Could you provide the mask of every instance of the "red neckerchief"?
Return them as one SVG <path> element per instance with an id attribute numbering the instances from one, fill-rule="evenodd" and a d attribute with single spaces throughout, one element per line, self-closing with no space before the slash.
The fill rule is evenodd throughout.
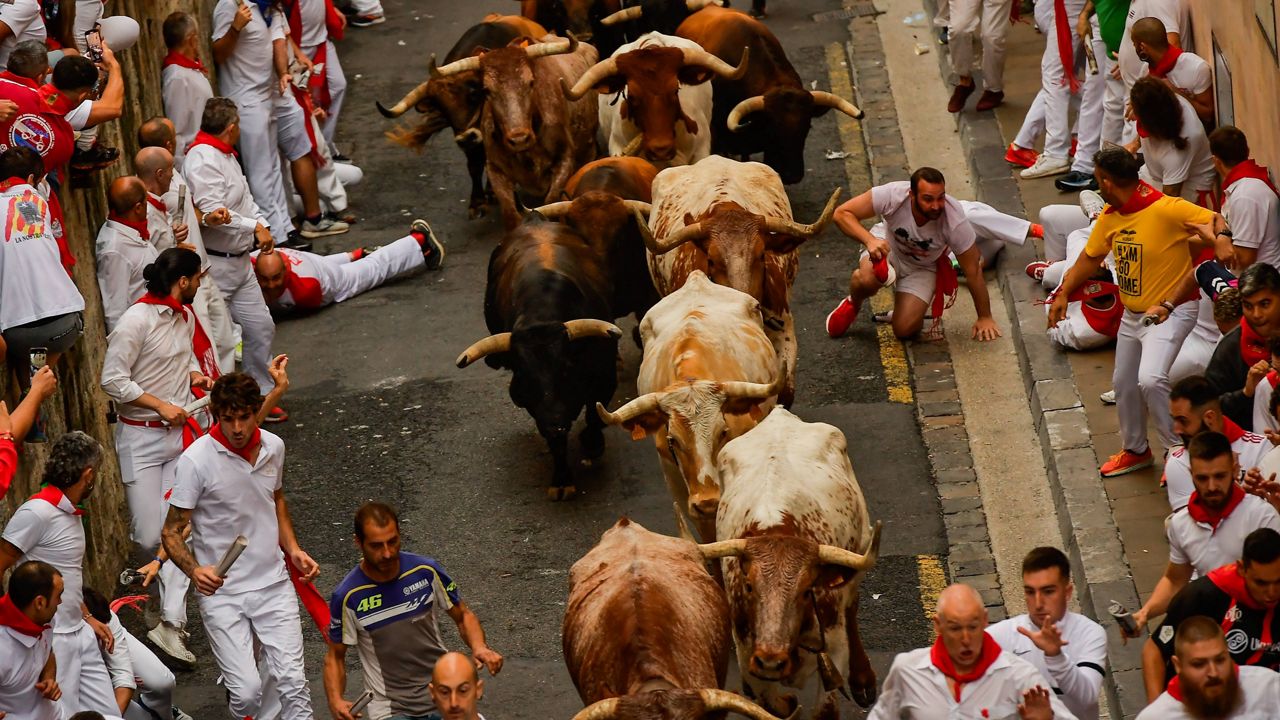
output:
<path id="1" fill-rule="evenodd" d="M 1160 61 L 1150 68 L 1149 72 L 1150 76 L 1163 79 L 1167 77 L 1168 73 L 1174 69 L 1178 59 L 1183 51 L 1179 48 L 1175 46 L 1170 46 Z"/>
<path id="2" fill-rule="evenodd" d="M 1248 592 L 1244 579 L 1239 573 L 1239 567 L 1237 563 L 1232 563 L 1210 571 L 1206 577 L 1220 590 L 1232 598 L 1234 602 L 1254 610 L 1261 610 L 1265 609 L 1263 605 L 1254 600 Z"/>
<path id="3" fill-rule="evenodd" d="M 1184 702 L 1183 695 L 1180 685 L 1180 676 L 1175 676 L 1168 684 L 1166 689 L 1170 696 L 1181 703 Z M 1234 668 L 1234 672 L 1237 677 L 1239 676 L 1239 665 L 1237 664 Z"/>
<path id="4" fill-rule="evenodd" d="M 192 142 L 187 146 L 186 151 L 189 152 L 194 148 L 201 145 L 205 145 L 210 146 L 223 153 L 238 157 L 238 152 L 230 145 L 218 138 L 202 130 L 196 133 L 196 135 Z"/>
<path id="5" fill-rule="evenodd" d="M 38 93 L 43 103 L 47 106 L 48 112 L 61 116 L 63 116 L 75 109 L 76 105 L 70 99 L 65 96 L 52 84 L 45 84 L 39 88 Z"/>
<path id="6" fill-rule="evenodd" d="M 1267 168 L 1260 165 L 1250 158 L 1234 166 L 1225 177 L 1222 184 L 1224 191 L 1239 179 L 1253 178 L 1263 181 L 1275 193 L 1280 195 L 1280 191 L 1273 185 Z"/>
<path id="7" fill-rule="evenodd" d="M 1060 84 L 1068 87 L 1071 93 L 1079 93 L 1080 83 L 1076 76 L 1074 68 L 1076 67 L 1073 53 L 1074 41 L 1071 22 L 1069 22 L 1064 0 L 1054 0 L 1054 9 L 1056 33 L 1056 41 L 1063 69 Z"/>
<path id="8" fill-rule="evenodd" d="M 210 429 L 209 434 L 215 440 L 233 453 L 252 465 L 252 451 L 260 444 L 261 434 L 261 429 L 255 429 L 251 438 L 244 448 L 236 448 L 232 446 L 222 431 L 219 424 L 215 423 Z"/>
<path id="9" fill-rule="evenodd" d="M 38 90 L 39 86 L 37 82 L 29 78 L 18 75 L 5 70 L 0 72 L 0 79 L 7 80 L 30 88 L 34 90 Z"/>
<path id="10" fill-rule="evenodd" d="M 1241 487 L 1232 482 L 1226 506 L 1219 510 L 1211 509 L 1204 505 L 1200 498 L 1198 491 L 1193 491 L 1189 499 L 1187 506 L 1188 513 L 1194 521 L 1210 525 L 1215 532 L 1220 523 L 1228 517 L 1244 499 L 1245 493 Z"/>
<path id="11" fill-rule="evenodd" d="M 1240 336 L 1241 356 L 1247 367 L 1251 367 L 1258 362 L 1270 359 L 1270 352 L 1268 348 L 1267 340 L 1253 330 L 1243 317 L 1240 322 L 1241 332 Z"/>
<path id="12" fill-rule="evenodd" d="M 1128 215 L 1142 211 L 1164 197 L 1164 194 L 1144 181 L 1140 180 L 1138 185 L 1128 201 L 1118 208 L 1109 204 L 1103 212 L 1107 214 L 1116 213 Z"/>
<path id="13" fill-rule="evenodd" d="M 0 626 L 7 627 L 22 634 L 32 637 L 39 637 L 51 626 L 37 624 L 17 608 L 8 594 L 0 597 Z"/>
<path id="14" fill-rule="evenodd" d="M 207 69 L 198 58 L 195 59 L 187 57 L 176 50 L 171 50 L 164 58 L 162 62 L 163 67 L 174 65 L 181 67 L 198 71 L 208 76 Z"/>
<path id="15" fill-rule="evenodd" d="M 1224 417 L 1224 424 L 1223 433 L 1231 443 L 1234 443 L 1246 434 L 1244 430 L 1237 424 L 1229 418 Z M 1272 371 L 1268 375 L 1269 378 L 1276 371 Z"/>
<path id="16" fill-rule="evenodd" d="M 135 302 L 137 304 L 147 304 L 167 307 L 171 309 L 174 314 L 185 320 L 187 309 L 176 299 L 171 296 L 159 297 L 148 291 Z"/>
<path id="17" fill-rule="evenodd" d="M 147 201 L 151 206 L 164 213 L 168 213 L 168 208 L 162 199 L 148 192 Z"/>
<path id="18" fill-rule="evenodd" d="M 12 177 L 0 182 L 0 193 L 8 192 L 8 191 L 17 186 L 22 185 L 29 184 L 27 179 L 16 177 Z"/>
<path id="19" fill-rule="evenodd" d="M 73 515 L 80 516 L 84 515 L 84 511 L 80 508 L 74 506 L 64 493 L 58 488 L 51 485 L 47 485 L 29 498 L 32 500 L 40 500 L 45 501 L 63 511 Z"/>
<path id="20" fill-rule="evenodd" d="M 107 220 L 115 222 L 130 228 L 138 232 L 138 233 L 144 241 L 150 241 L 150 233 L 146 220 L 136 221 L 127 219 L 120 216 L 114 212 L 110 212 Z"/>
<path id="21" fill-rule="evenodd" d="M 930 653 L 931 662 L 936 668 L 955 683 L 954 692 L 955 701 L 959 703 L 963 685 L 977 681 L 995 661 L 1001 653 L 1001 647 L 989 634 L 984 631 L 983 643 L 981 655 L 978 661 L 970 672 L 965 674 L 960 674 L 957 670 L 940 637 L 935 641 Z"/>

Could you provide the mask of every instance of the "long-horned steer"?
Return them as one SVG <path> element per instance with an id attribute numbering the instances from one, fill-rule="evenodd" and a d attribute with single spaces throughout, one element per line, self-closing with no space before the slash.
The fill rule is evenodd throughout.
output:
<path id="1" fill-rule="evenodd" d="M 703 540 L 714 540 L 716 511 L 722 493 L 716 458 L 724 444 L 750 430 L 773 407 L 784 373 L 780 372 L 777 355 L 763 329 L 759 303 L 749 295 L 711 282 L 701 271 L 695 271 L 681 288 L 661 300 L 646 314 L 640 328 L 644 354 L 637 381 L 638 397 L 613 413 L 597 408 L 607 423 L 625 426 L 636 440 L 651 432 L 667 485 L 678 507 L 692 518 Z"/>
<path id="2" fill-rule="evenodd" d="M 780 407 L 748 433 L 728 443 L 718 457 L 724 486 L 717 516 L 717 543 L 700 546 L 706 558 L 721 558 L 738 657 L 746 692 L 776 713 L 795 703 L 783 688 L 801 688 L 817 673 L 826 692 L 813 717 L 838 718 L 834 690 L 844 687 L 846 671 L 854 700 L 868 708 L 876 698 L 876 678 L 860 638 L 857 625 L 859 585 L 878 557 L 881 523 L 871 526 L 866 503 L 848 457 L 845 436 L 835 427 L 822 423 L 806 423 Z"/>

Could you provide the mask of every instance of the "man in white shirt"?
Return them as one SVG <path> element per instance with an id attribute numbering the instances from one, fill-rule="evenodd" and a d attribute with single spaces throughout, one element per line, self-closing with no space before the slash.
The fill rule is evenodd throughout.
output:
<path id="1" fill-rule="evenodd" d="M 152 241 L 147 221 L 148 205 L 147 191 L 142 181 L 135 177 L 129 176 L 115 179 L 108 188 L 109 219 L 101 226 L 96 242 L 97 274 L 107 332 L 112 332 L 120 317 L 131 304 L 143 295 L 145 283 L 142 270 L 156 259 L 158 252 Z"/>
<path id="2" fill-rule="evenodd" d="M 62 720 L 57 703 L 62 694 L 56 682 L 56 661 L 52 651 L 50 625 L 62 600 L 63 580 L 57 569 L 47 563 L 35 560 L 17 565 L 9 579 L 8 593 L 0 598 L 0 654 L 5 660 L 0 666 L 0 705 L 7 720 Z"/>
<path id="3" fill-rule="evenodd" d="M 47 39 L 47 33 L 39 0 L 12 0 L 12 2 L 0 4 L 0 65 L 6 64 L 11 51 L 20 42 L 31 40 L 43 42 Z"/>
<path id="4" fill-rule="evenodd" d="M 173 157 L 166 149 L 155 147 L 148 147 L 140 150 L 134 157 L 135 174 L 143 184 L 147 193 L 147 226 L 151 236 L 151 242 L 159 252 L 179 245 L 195 251 L 195 246 L 190 244 L 190 232 L 186 222 L 173 222 L 174 214 L 162 198 L 171 186 L 174 172 Z"/>
<path id="5" fill-rule="evenodd" d="M 92 495 L 103 453 L 97 441 L 79 430 L 61 435 L 53 444 L 44 469 L 43 489 L 18 508 L 5 526 L 0 544 L 0 575 L 23 560 L 40 560 L 60 571 L 64 583 L 63 600 L 54 616 L 52 646 L 56 658 L 57 682 L 62 692 L 60 703 L 64 718 L 85 709 L 115 715 L 117 710 L 109 676 L 98 643 L 109 651 L 114 643 L 109 629 L 87 615 L 82 600 L 85 531 L 80 506 Z"/>
<path id="6" fill-rule="evenodd" d="M 1182 445 L 1173 449 L 1165 462 L 1164 477 L 1171 510 L 1175 511 L 1184 507 L 1195 490 L 1191 472 L 1189 446 L 1196 435 L 1206 431 L 1221 433 L 1229 440 L 1240 469 L 1246 471 L 1259 466 L 1263 457 L 1269 452 L 1272 446 L 1263 436 L 1245 431 L 1223 414 L 1219 395 L 1213 385 L 1199 374 L 1181 379 L 1172 385 L 1170 391 L 1170 407 L 1174 430 L 1182 441 Z"/>
<path id="7" fill-rule="evenodd" d="M 317 65 L 323 64 L 321 71 L 328 102 L 326 106 L 322 106 L 324 117 L 322 124 L 323 135 L 331 150 L 336 154 L 333 144 L 338 120 L 345 97 L 347 83 L 336 48 L 328 32 L 327 19 L 330 0 L 293 0 L 297 13 L 301 32 L 295 39 L 301 51 Z M 338 13 L 339 22 L 345 26 L 345 16 Z"/>
<path id="8" fill-rule="evenodd" d="M 1203 616 L 1191 616 L 1177 626 L 1172 662 L 1177 674 L 1169 683 L 1167 689 L 1138 715 L 1138 720 L 1191 720 L 1212 717 L 1216 720 L 1250 720 L 1273 717 L 1280 706 L 1280 676 L 1273 670 L 1263 667 L 1237 665 L 1231 656 L 1223 629 L 1216 620 Z"/>
<path id="9" fill-rule="evenodd" d="M 1026 555 L 1021 566 L 1027 612 L 992 625 L 987 631 L 1002 648 L 1035 666 L 1063 703 L 1079 720 L 1097 720 L 1099 695 L 1107 663 L 1107 640 L 1104 629 L 1091 619 L 1067 609 L 1074 589 L 1070 576 L 1070 562 L 1062 551 L 1052 547 L 1037 547 Z"/>
<path id="10" fill-rule="evenodd" d="M 132 517 L 132 539 L 156 557 L 142 569 L 149 575 L 159 572 L 161 583 L 162 622 L 147 635 L 164 654 L 191 668 L 197 659 L 184 645 L 186 577 L 171 563 L 164 563 L 160 535 L 167 509 L 164 496 L 174 488 L 176 463 L 184 448 L 184 434 L 191 432 L 184 407 L 192 401 L 192 388 L 210 389 L 213 381 L 202 373 L 193 350 L 196 322 L 188 307 L 194 299 L 202 273 L 198 254 L 182 248 L 165 249 L 146 269 L 146 293 L 126 310 L 109 338 L 100 385 L 117 404 L 118 418 L 114 433 L 121 474 Z"/>
<path id="11" fill-rule="evenodd" d="M 1214 166 L 1222 181 L 1224 196 L 1222 211 L 1228 222 L 1238 272 L 1258 261 L 1280 267 L 1280 203 L 1268 169 L 1251 159 L 1247 136 L 1235 126 L 1220 126 L 1209 135 L 1209 144 Z"/>
<path id="12" fill-rule="evenodd" d="M 286 569 L 286 558 L 308 582 L 319 573 L 319 565 L 299 546 L 283 493 L 284 446 L 280 438 L 257 427 L 262 400 L 259 385 L 246 374 L 232 373 L 219 378 L 212 389 L 210 409 L 218 423 L 188 447 L 177 464 L 177 481 L 163 533 L 164 545 L 174 563 L 193 580 L 200 595 L 201 616 L 230 697 L 230 710 L 234 717 L 281 717 L 285 720 L 311 720 L 313 713 L 303 662 L 303 645 L 297 599 Z M 214 568 L 238 536 L 245 536 L 247 545 L 233 567 L 222 576 Z M 270 683 L 260 675 L 254 650 L 255 639 L 270 675 Z M 190 524 L 193 553 L 183 541 L 183 530 Z M 270 685 L 278 692 L 263 692 Z"/>
<path id="13" fill-rule="evenodd" d="M 173 123 L 177 134 L 174 151 L 175 165 L 180 168 L 187 148 L 199 130 L 205 102 L 214 96 L 207 70 L 200 58 L 200 40 L 198 26 L 194 18 L 185 12 L 175 11 L 165 18 L 162 31 L 168 53 L 163 60 L 162 89 L 165 114 Z"/>
<path id="14" fill-rule="evenodd" d="M 868 720 L 928 720 L 1020 717 L 1024 720 L 1075 719 L 1058 697 L 1044 686 L 1044 679 L 1030 663 L 1002 649 L 986 631 L 988 617 L 980 595 L 970 587 L 955 583 L 940 594 L 933 622 L 937 638 L 933 646 L 898 654 L 883 684 L 878 700 L 868 715 Z"/>
<path id="15" fill-rule="evenodd" d="M 1208 63 L 1197 55 L 1170 44 L 1168 40 L 1168 29 L 1158 17 L 1148 17 L 1136 20 L 1130 32 L 1136 54 L 1147 65 L 1147 73 L 1152 77 L 1163 80 L 1177 93 L 1189 101 L 1206 128 L 1213 127 L 1215 112 L 1212 71 Z"/>

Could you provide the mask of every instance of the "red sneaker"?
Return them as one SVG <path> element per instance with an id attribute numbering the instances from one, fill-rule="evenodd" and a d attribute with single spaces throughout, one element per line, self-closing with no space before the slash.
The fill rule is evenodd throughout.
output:
<path id="1" fill-rule="evenodd" d="M 1043 225 L 1036 223 L 1032 223 L 1029 229 L 1029 234 L 1031 237 L 1043 239 L 1044 237 L 1044 229 Z"/>
<path id="2" fill-rule="evenodd" d="M 288 412 L 281 407 L 275 405 L 269 412 L 264 421 L 267 423 L 279 423 L 287 421 L 290 418 Z"/>
<path id="3" fill-rule="evenodd" d="M 1102 477 L 1114 477 L 1148 468 L 1153 465 L 1153 455 L 1149 449 L 1140 454 L 1125 450 L 1115 454 L 1099 469 Z"/>
<path id="4" fill-rule="evenodd" d="M 847 295 L 829 314 L 826 319 L 826 330 L 831 338 L 836 339 L 843 336 L 856 319 L 859 309 Z"/>
<path id="5" fill-rule="evenodd" d="M 1028 168 L 1034 165 L 1039 155 L 1035 150 L 1019 147 L 1011 142 L 1006 152 L 1005 159 L 1010 164 L 1021 167 Z"/>
<path id="6" fill-rule="evenodd" d="M 1028 264 L 1025 268 L 1026 274 L 1037 282 L 1043 281 L 1043 276 L 1045 271 L 1051 264 L 1044 261 L 1035 261 Z"/>

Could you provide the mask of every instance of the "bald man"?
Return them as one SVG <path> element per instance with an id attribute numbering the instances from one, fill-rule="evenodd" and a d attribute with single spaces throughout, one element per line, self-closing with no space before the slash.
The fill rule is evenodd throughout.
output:
<path id="1" fill-rule="evenodd" d="M 145 293 L 143 269 L 157 258 L 158 252 L 151 239 L 147 218 L 147 188 L 137 176 L 127 176 L 113 180 L 108 190 L 109 214 L 96 239 L 97 276 L 108 334 L 113 330 L 117 321 L 129 306 Z"/>
<path id="2" fill-rule="evenodd" d="M 1166 25 L 1158 17 L 1145 17 L 1136 21 L 1131 30 L 1131 37 L 1136 53 L 1146 66 L 1141 73 L 1163 80 L 1175 92 L 1188 100 L 1207 129 L 1214 126 L 1215 110 L 1212 71 L 1207 61 L 1195 54 L 1170 44 Z"/>
<path id="3" fill-rule="evenodd" d="M 1051 691 L 1035 667 L 1015 655 L 1005 652 L 986 631 L 988 616 L 980 594 L 969 586 L 954 583 L 940 594 L 933 622 L 937 638 L 933 646 L 899 654 L 895 659 L 868 720 L 888 720 L 905 717 L 927 720 L 955 718 L 1020 718 L 1024 720 L 1076 720 L 1074 716 Z"/>
<path id="4" fill-rule="evenodd" d="M 485 720 L 478 712 L 477 705 L 483 696 L 484 682 L 479 676 L 475 662 L 466 655 L 458 652 L 448 652 L 438 659 L 433 670 L 431 681 L 428 686 L 436 707 L 436 715 L 443 720 Z"/>

